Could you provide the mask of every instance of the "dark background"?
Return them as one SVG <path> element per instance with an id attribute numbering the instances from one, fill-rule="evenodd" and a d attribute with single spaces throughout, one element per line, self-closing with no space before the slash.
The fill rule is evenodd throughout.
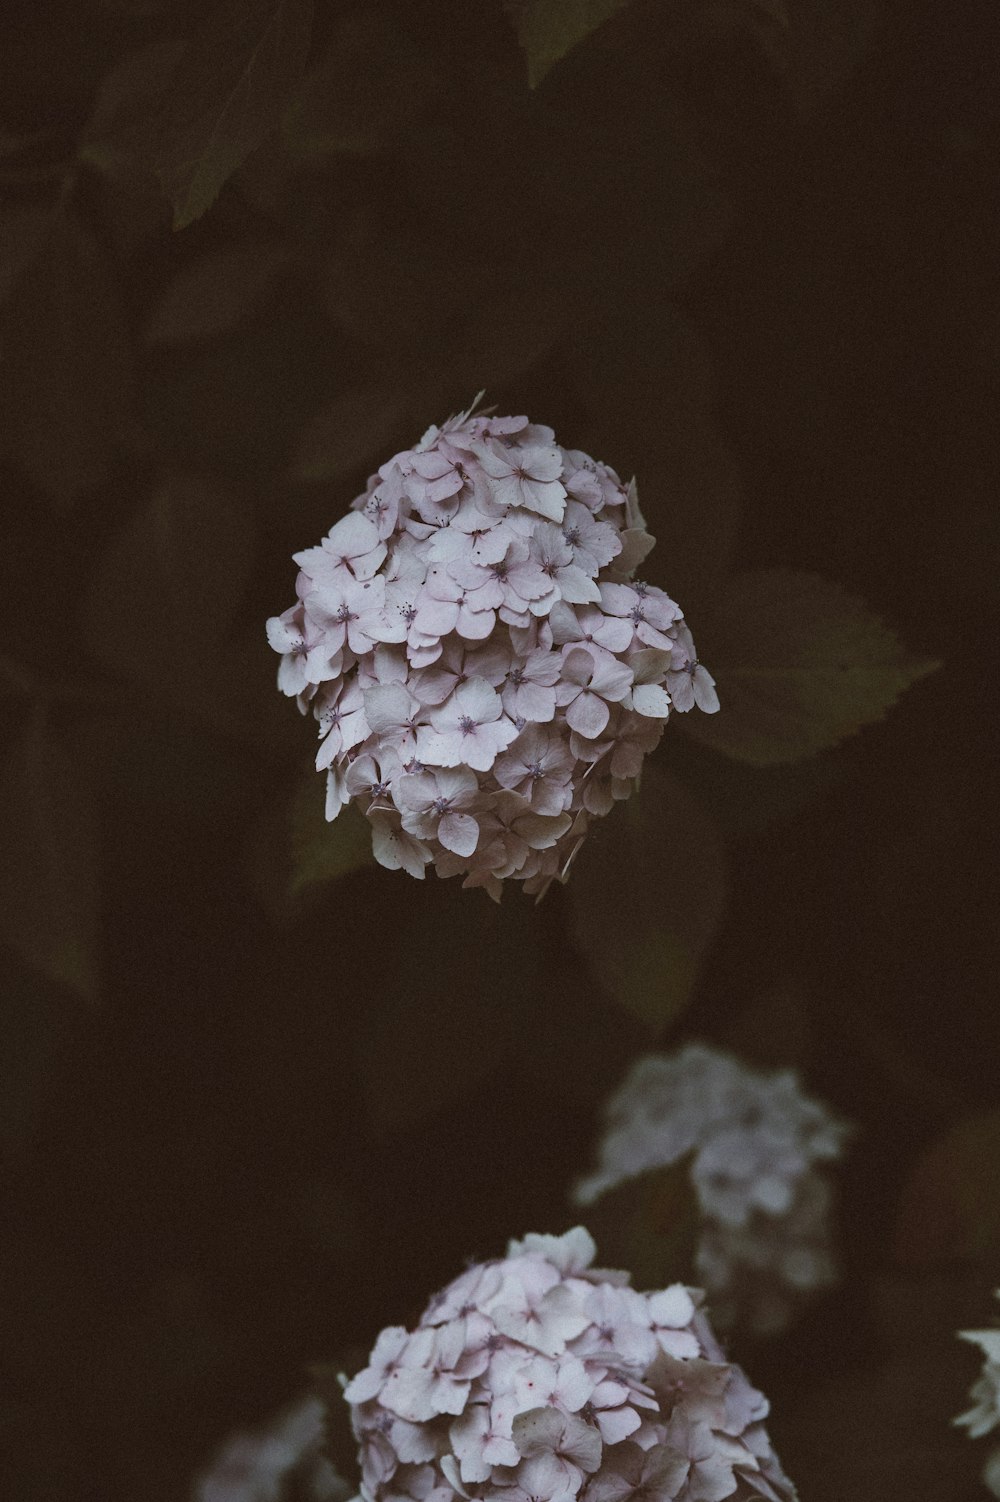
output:
<path id="1" fill-rule="evenodd" d="M 136 48 L 197 34 L 202 6 L 92 2 L 71 9 L 11 3 L 0 48 L 5 516 L 2 732 L 9 759 L 4 849 L 2 1168 L 6 1191 L 0 1446 L 14 1461 L 3 1495 L 19 1502 L 175 1500 L 228 1429 L 260 1420 L 303 1387 L 307 1364 L 350 1359 L 475 1255 L 496 1254 L 508 1236 L 571 1224 L 566 1187 L 589 1162 L 600 1104 L 634 1055 L 705 1036 L 765 1065 L 789 1064 L 859 1130 L 839 1179 L 844 1280 L 777 1341 L 732 1344 L 773 1403 L 772 1434 L 805 1499 L 977 1498 L 983 1449 L 949 1428 L 978 1364 L 953 1330 L 987 1322 L 1000 1262 L 997 1117 L 999 1087 L 989 698 L 998 673 L 991 593 L 996 543 L 997 93 L 985 4 L 788 0 L 786 27 L 766 7 L 633 2 L 529 88 L 511 19 L 495 0 L 317 1 L 305 84 L 202 216 L 175 232 L 161 182 L 169 113 L 145 74 L 132 97 L 106 80 Z M 914 658 L 941 662 L 856 737 L 788 766 L 753 767 L 673 727 L 656 755 L 667 799 L 644 834 L 645 923 L 691 928 L 692 985 L 654 974 L 651 1026 L 589 952 L 631 945 L 625 875 L 596 834 L 579 865 L 609 929 L 583 935 L 572 884 L 535 907 L 364 866 L 290 897 L 305 858 L 288 803 L 308 766 L 312 732 L 276 693 L 262 622 L 293 599 L 292 551 L 321 537 L 379 462 L 479 390 L 637 478 L 657 547 L 649 574 L 680 599 L 706 660 L 734 569 L 817 572 L 888 620 Z M 745 638 L 767 653 L 769 621 L 750 619 Z"/>

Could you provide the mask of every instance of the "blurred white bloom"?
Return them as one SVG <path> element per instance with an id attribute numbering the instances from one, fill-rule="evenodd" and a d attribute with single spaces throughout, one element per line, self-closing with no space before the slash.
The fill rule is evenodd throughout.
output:
<path id="1" fill-rule="evenodd" d="M 954 1423 L 967 1427 L 971 1438 L 981 1437 L 1000 1425 L 1000 1328 L 972 1331 L 960 1331 L 960 1337 L 980 1347 L 984 1357 L 982 1370 L 969 1391 L 974 1405 L 966 1412 L 955 1419 Z M 1000 1444 L 986 1461 L 983 1476 L 984 1483 L 994 1496 L 1000 1497 Z M 1000 1290 L 996 1290 L 996 1297 L 1000 1298 Z"/>
<path id="2" fill-rule="evenodd" d="M 608 1190 L 641 1173 L 673 1164 L 690 1154 L 692 1180 L 703 1222 L 695 1255 L 698 1274 L 713 1302 L 713 1318 L 722 1328 L 742 1324 L 760 1334 L 783 1328 L 796 1302 L 807 1292 L 831 1283 L 835 1275 L 828 1228 L 830 1189 L 813 1165 L 839 1156 L 848 1129 L 821 1104 L 803 1095 L 794 1071 L 760 1073 L 728 1054 L 702 1044 L 689 1044 L 673 1056 L 649 1055 L 637 1061 L 605 1109 L 607 1126 L 598 1150 L 598 1168 L 575 1185 L 574 1200 L 583 1206 L 592 1203 Z"/>
<path id="3" fill-rule="evenodd" d="M 207 1470 L 196 1480 L 191 1502 L 301 1502 L 345 1502 L 351 1490 L 320 1452 L 325 1439 L 326 1406 L 317 1398 L 307 1398 L 282 1412 L 266 1430 L 237 1432 L 224 1443 Z"/>

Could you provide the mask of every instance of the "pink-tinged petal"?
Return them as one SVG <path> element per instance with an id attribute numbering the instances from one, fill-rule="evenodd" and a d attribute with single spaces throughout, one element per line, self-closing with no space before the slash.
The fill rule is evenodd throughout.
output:
<path id="1" fill-rule="evenodd" d="M 456 603 L 433 598 L 425 594 L 418 607 L 414 625 L 421 632 L 433 636 L 444 636 L 454 629 L 459 613 L 459 608 Z"/>
<path id="2" fill-rule="evenodd" d="M 398 816 L 387 813 L 374 812 L 369 816 L 373 829 L 373 853 L 379 864 L 390 870 L 402 869 L 418 879 L 424 879 L 424 867 L 431 858 L 430 851 L 419 841 L 405 832 L 395 822 Z M 406 1418 L 409 1414 L 401 1413 L 400 1416 Z"/>
<path id="3" fill-rule="evenodd" d="M 602 658 L 597 660 L 594 675 L 590 686 L 592 691 L 610 702 L 618 702 L 626 696 L 633 683 L 633 675 L 630 667 L 611 658 Z"/>
<path id="4" fill-rule="evenodd" d="M 459 707 L 459 713 L 469 717 L 479 723 L 485 723 L 499 718 L 502 708 L 500 697 L 492 686 L 483 679 L 472 676 L 459 686 L 455 694 L 455 701 Z"/>
<path id="5" fill-rule="evenodd" d="M 462 737 L 457 732 L 421 731 L 418 737 L 417 748 L 418 759 L 427 765 L 445 767 L 456 767 L 463 761 L 462 746 Z"/>
<path id="6" fill-rule="evenodd" d="M 479 836 L 479 826 L 474 817 L 456 812 L 448 812 L 442 818 L 438 827 L 438 839 L 445 848 L 462 857 L 470 857 L 477 847 Z"/>
<path id="7" fill-rule="evenodd" d="M 588 685 L 595 672 L 596 662 L 594 654 L 585 648 L 579 647 L 573 647 L 564 654 L 563 660 L 562 677 L 566 682 L 582 685 Z"/>
<path id="8" fill-rule="evenodd" d="M 696 668 L 694 678 L 694 700 L 700 710 L 705 713 L 716 713 L 720 708 L 720 702 L 717 693 L 714 680 L 705 668 L 699 664 Z"/>
<path id="9" fill-rule="evenodd" d="M 608 706 L 603 699 L 592 693 L 584 691 L 566 709 L 566 719 L 571 728 L 586 739 L 595 739 L 601 734 L 608 722 L 610 715 Z"/>
<path id="10" fill-rule="evenodd" d="M 641 1425 L 641 1419 L 634 1409 L 628 1407 L 600 1410 L 594 1415 L 604 1442 L 609 1445 L 617 1444 L 635 1432 Z"/>
<path id="11" fill-rule="evenodd" d="M 465 768 L 459 767 L 452 769 L 444 769 L 435 775 L 435 782 L 441 796 L 454 800 L 468 800 L 479 792 L 478 780 L 472 772 Z"/>
<path id="12" fill-rule="evenodd" d="M 365 712 L 372 732 L 378 734 L 397 728 L 409 719 L 416 705 L 408 691 L 400 684 L 392 683 L 369 688 L 364 691 Z"/>
<path id="13" fill-rule="evenodd" d="M 473 641 L 486 639 L 493 631 L 496 619 L 493 609 L 473 611 L 468 604 L 462 604 L 459 608 L 456 629 L 463 638 Z"/>
<path id="14" fill-rule="evenodd" d="M 670 699 L 664 687 L 653 684 L 636 685 L 632 690 L 631 706 L 636 713 L 652 718 L 667 719 L 670 711 Z"/>
<path id="15" fill-rule="evenodd" d="M 556 696 L 555 689 L 530 682 L 524 682 L 516 688 L 512 696 L 512 702 L 515 710 L 527 721 L 533 723 L 547 723 L 552 721 L 555 714 Z"/>
<path id="16" fill-rule="evenodd" d="M 343 769 L 339 767 L 332 767 L 328 770 L 325 803 L 325 817 L 328 822 L 332 822 L 338 817 L 339 813 L 349 800 L 346 784 L 346 778 Z"/>
<path id="17" fill-rule="evenodd" d="M 573 565 L 569 565 L 559 570 L 558 585 L 562 598 L 569 603 L 599 603 L 601 597 L 599 588 L 593 579 L 589 577 L 579 568 Z"/>
<path id="18" fill-rule="evenodd" d="M 605 618 L 593 633 L 595 641 L 608 650 L 614 653 L 626 651 L 631 643 L 633 633 L 631 621 L 613 616 Z"/>

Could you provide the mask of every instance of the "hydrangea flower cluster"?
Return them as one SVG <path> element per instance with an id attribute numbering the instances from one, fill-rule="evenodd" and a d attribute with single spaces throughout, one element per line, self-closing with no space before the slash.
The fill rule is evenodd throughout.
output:
<path id="1" fill-rule="evenodd" d="M 507 1258 L 472 1266 L 432 1300 L 413 1332 L 394 1327 L 381 1332 L 367 1367 L 344 1388 L 359 1446 L 362 1502 L 456 1502 L 457 1498 L 499 1502 L 641 1502 L 719 1502 L 725 1498 L 786 1502 L 796 1494 L 780 1467 L 763 1424 L 769 1404 L 737 1367 L 728 1363 L 701 1310 L 701 1292 L 678 1285 L 647 1295 L 630 1288 L 627 1274 L 590 1268 L 595 1243 L 581 1226 L 560 1237 L 533 1234 L 509 1245 Z"/>
<path id="2" fill-rule="evenodd" d="M 326 1406 L 316 1397 L 307 1397 L 279 1414 L 271 1424 L 259 1431 L 241 1431 L 231 1436 L 220 1449 L 208 1469 L 195 1483 L 191 1502 L 346 1502 L 351 1489 L 321 1452 L 326 1440 Z"/>
<path id="3" fill-rule="evenodd" d="M 974 1406 L 953 1421 L 968 1428 L 970 1438 L 978 1438 L 1000 1427 L 1000 1328 L 958 1332 L 960 1337 L 980 1347 L 984 1357 L 982 1370 L 969 1391 Z M 997 1444 L 985 1464 L 983 1475 L 984 1484 L 994 1496 L 1000 1498 L 1000 1444 Z M 995 1295 L 1000 1299 L 1000 1288 Z"/>
<path id="4" fill-rule="evenodd" d="M 472 416 L 472 409 L 426 432 L 416 447 L 389 459 L 320 544 L 298 553 L 297 603 L 267 624 L 269 642 L 281 655 L 278 686 L 318 720 L 321 742 L 315 764 L 327 773 L 326 818 L 333 820 L 352 799 L 371 821 L 374 855 L 382 865 L 421 877 L 430 863 L 441 876 L 461 874 L 499 901 L 503 880 L 517 878 L 539 895 L 553 878 L 563 879 L 591 820 L 631 792 L 644 757 L 659 741 L 671 710 L 718 709 L 713 679 L 700 663 L 680 609 L 662 590 L 632 578 L 654 543 L 644 526 L 636 495 L 608 466 L 555 444 L 553 430 L 522 417 Z"/>
<path id="5" fill-rule="evenodd" d="M 835 1275 L 828 1224 L 831 1190 L 813 1165 L 839 1157 L 848 1129 L 820 1103 L 803 1095 L 794 1072 L 759 1073 L 730 1054 L 693 1042 L 672 1056 L 652 1055 L 638 1059 L 605 1108 L 606 1128 L 599 1147 L 599 1167 L 575 1185 L 574 1202 L 587 1206 L 609 1189 L 645 1171 L 670 1165 L 691 1154 L 691 1176 L 702 1218 L 694 1265 L 713 1302 L 713 1318 L 723 1329 L 741 1325 L 763 1335 L 786 1325 L 795 1303 L 810 1291 L 831 1283 Z"/>

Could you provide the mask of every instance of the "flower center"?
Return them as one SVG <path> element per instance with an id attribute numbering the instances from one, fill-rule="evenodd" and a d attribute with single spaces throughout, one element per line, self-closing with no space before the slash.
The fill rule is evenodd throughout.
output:
<path id="1" fill-rule="evenodd" d="M 468 735 L 476 731 L 478 724 L 473 718 L 467 715 L 459 717 L 458 726 L 463 735 Z"/>

